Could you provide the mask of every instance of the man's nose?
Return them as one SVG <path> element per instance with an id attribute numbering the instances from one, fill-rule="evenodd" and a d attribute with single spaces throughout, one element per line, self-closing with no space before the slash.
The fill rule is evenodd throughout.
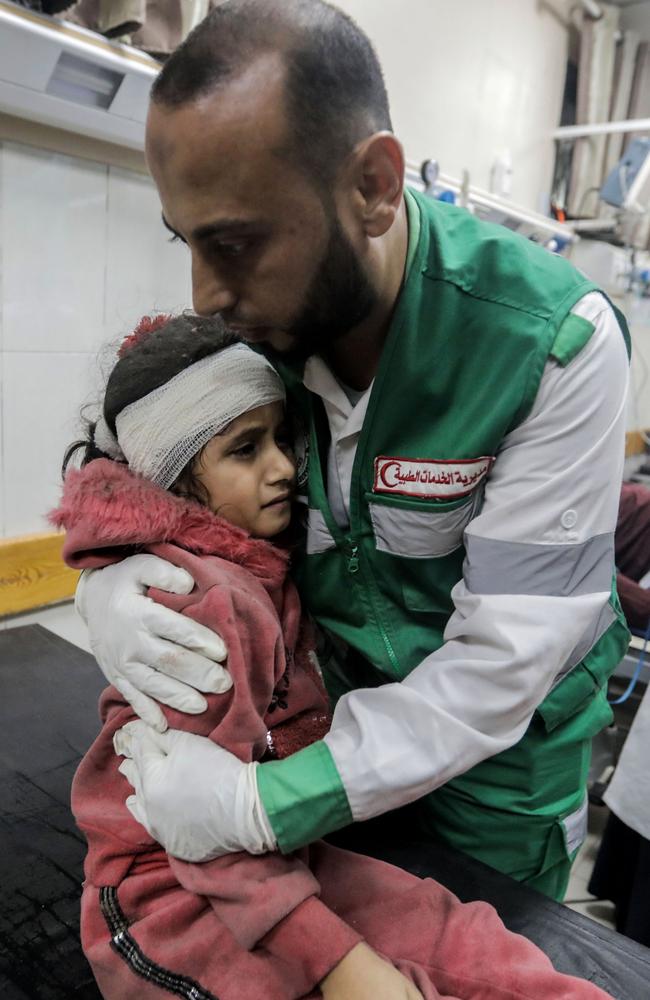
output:
<path id="1" fill-rule="evenodd" d="M 233 288 L 216 266 L 207 264 L 193 254 L 192 265 L 192 289 L 193 307 L 196 313 L 201 316 L 210 316 L 224 312 L 233 308 L 237 301 L 237 296 Z"/>

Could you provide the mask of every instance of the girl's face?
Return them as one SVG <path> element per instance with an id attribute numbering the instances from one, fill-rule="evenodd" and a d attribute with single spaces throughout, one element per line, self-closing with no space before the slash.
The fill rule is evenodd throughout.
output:
<path id="1" fill-rule="evenodd" d="M 288 526 L 291 516 L 291 498 L 295 481 L 295 464 L 282 400 L 250 410 L 233 421 L 225 431 L 213 437 L 201 452 L 193 470 L 194 475 L 208 493 L 210 509 L 231 523 L 246 530 L 254 537 L 270 538 L 280 533 Z"/>

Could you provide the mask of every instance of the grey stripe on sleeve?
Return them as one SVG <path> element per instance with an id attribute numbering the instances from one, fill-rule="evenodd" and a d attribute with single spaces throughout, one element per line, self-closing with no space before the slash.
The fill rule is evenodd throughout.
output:
<path id="1" fill-rule="evenodd" d="M 616 619 L 616 613 L 608 601 L 603 607 L 598 617 L 582 636 L 560 671 L 554 679 L 553 686 L 557 684 L 579 663 L 583 660 L 595 644 L 613 623 Z"/>
<path id="2" fill-rule="evenodd" d="M 468 589 L 475 594 L 513 594 L 544 596 L 575 596 L 609 591 L 614 567 L 614 533 L 597 535 L 580 544 L 533 544 L 490 539 L 465 533 L 466 556 L 464 566 L 464 577 Z"/>

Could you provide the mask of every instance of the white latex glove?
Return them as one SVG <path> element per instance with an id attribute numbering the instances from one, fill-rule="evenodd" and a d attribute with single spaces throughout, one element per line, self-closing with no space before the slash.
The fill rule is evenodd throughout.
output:
<path id="1" fill-rule="evenodd" d="M 161 732 L 168 728 L 162 709 L 153 699 L 184 712 L 198 714 L 207 709 L 207 701 L 198 691 L 221 693 L 233 686 L 230 674 L 220 664 L 228 653 L 221 638 L 206 627 L 145 597 L 145 588 L 152 587 L 178 594 L 189 594 L 195 584 L 189 573 L 156 556 L 143 554 L 130 557 L 116 564 L 83 573 L 77 587 L 76 607 L 88 627 L 91 648 L 107 680 L 116 687 L 141 718 Z"/>
<path id="2" fill-rule="evenodd" d="M 277 844 L 258 794 L 256 779 L 257 762 L 246 764 L 207 738 L 175 730 L 158 733 L 139 720 L 127 724 L 114 735 L 116 754 L 126 757 L 119 769 L 136 791 L 125 803 L 132 814 L 171 855 L 186 861 L 201 862 L 238 851 L 259 854 L 274 850 Z"/>

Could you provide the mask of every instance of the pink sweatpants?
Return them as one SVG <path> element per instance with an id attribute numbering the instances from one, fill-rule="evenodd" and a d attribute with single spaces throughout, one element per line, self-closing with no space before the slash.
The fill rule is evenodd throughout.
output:
<path id="1" fill-rule="evenodd" d="M 464 904 L 436 881 L 418 878 L 382 862 L 343 851 L 320 842 L 309 848 L 309 866 L 321 886 L 321 901 L 416 985 L 426 1000 L 607 1000 L 608 995 L 593 984 L 556 972 L 547 957 L 528 940 L 507 930 L 491 905 L 480 902 Z M 84 948 L 105 1000 L 161 1000 L 175 996 L 196 1000 L 315 1000 L 322 995 L 301 965 L 301 951 L 315 946 L 303 933 L 295 942 L 295 963 L 286 961 L 286 936 L 281 957 L 274 945 L 275 929 L 245 954 L 228 927 L 216 919 L 206 899 L 179 887 L 169 866 L 158 865 L 128 878 L 118 887 L 106 891 L 87 884 L 82 901 L 82 936 Z"/>

